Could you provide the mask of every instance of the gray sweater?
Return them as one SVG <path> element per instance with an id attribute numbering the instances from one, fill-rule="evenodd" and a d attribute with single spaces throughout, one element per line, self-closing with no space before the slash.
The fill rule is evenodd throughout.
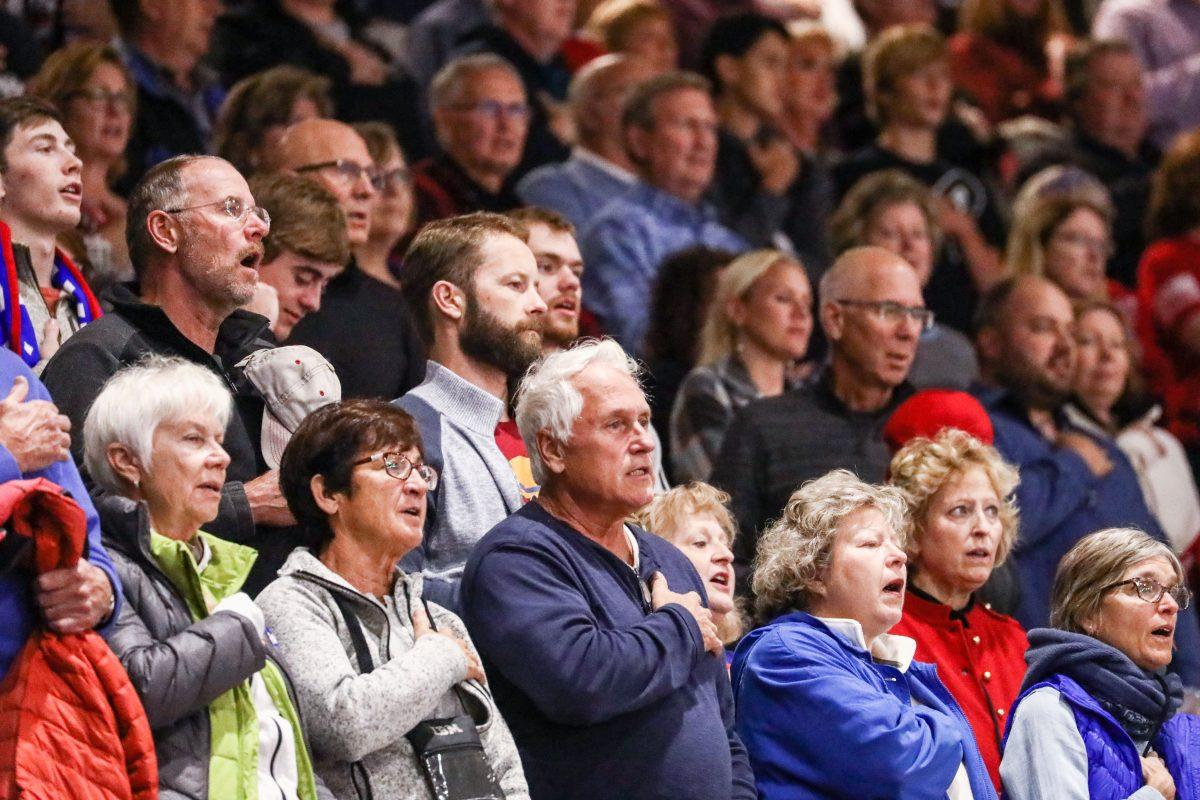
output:
<path id="1" fill-rule="evenodd" d="M 515 473 L 495 441 L 495 430 L 505 410 L 502 401 L 434 361 L 428 361 L 425 381 L 394 402 L 414 417 L 421 436 L 426 462 L 438 470 L 440 477 L 437 489 L 429 494 L 423 544 L 405 558 L 403 565 L 408 572 L 421 572 L 427 580 L 427 597 L 455 611 L 463 567 L 476 542 L 492 527 L 522 506 L 521 492 Z"/>
<path id="2" fill-rule="evenodd" d="M 339 800 L 359 800 L 351 778 L 349 763 L 362 759 L 375 798 L 433 799 L 413 750 L 405 735 L 421 720 L 447 715 L 452 688 L 465 680 L 467 665 L 462 651 L 446 637 L 429 635 L 414 640 L 406 591 L 415 606 L 421 597 L 422 579 L 397 570 L 392 596 L 386 604 L 357 590 L 303 547 L 293 552 L 275 580 L 256 599 L 279 644 L 278 659 L 291 673 L 313 753 L 315 770 Z M 528 799 L 528 791 L 514 741 L 488 692 L 473 681 L 461 684 L 488 720 L 478 730 L 490 764 L 508 800 Z M 375 668 L 367 675 L 359 674 L 350 635 L 332 595 L 336 591 L 355 607 Z M 435 604 L 428 605 L 435 627 L 450 631 L 473 647 L 461 619 Z"/>

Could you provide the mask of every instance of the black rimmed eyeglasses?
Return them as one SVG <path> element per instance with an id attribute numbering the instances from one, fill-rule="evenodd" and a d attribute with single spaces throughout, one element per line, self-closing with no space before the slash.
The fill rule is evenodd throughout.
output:
<path id="1" fill-rule="evenodd" d="M 1164 594 L 1169 594 L 1176 602 L 1180 610 L 1188 609 L 1192 595 L 1190 591 L 1186 586 L 1179 584 L 1168 588 L 1153 578 L 1135 577 L 1130 579 L 1117 582 L 1104 587 L 1103 591 L 1107 592 L 1112 589 L 1126 585 L 1134 586 L 1138 597 L 1148 603 L 1156 604 L 1161 601 Z"/>
<path id="2" fill-rule="evenodd" d="M 911 320 L 917 322 L 922 331 L 928 330 L 932 327 L 934 320 L 934 312 L 924 307 L 914 306 L 908 306 L 892 301 L 869 301 L 850 299 L 840 299 L 835 302 L 841 305 L 866 309 L 890 324 L 897 324 L 902 321 Z"/>
<path id="3" fill-rule="evenodd" d="M 430 491 L 436 489 L 439 477 L 437 471 L 432 467 L 424 463 L 415 464 L 405 456 L 399 453 L 391 452 L 381 452 L 353 462 L 353 467 L 381 460 L 388 475 L 398 480 L 407 480 L 415 470 L 427 485 Z"/>

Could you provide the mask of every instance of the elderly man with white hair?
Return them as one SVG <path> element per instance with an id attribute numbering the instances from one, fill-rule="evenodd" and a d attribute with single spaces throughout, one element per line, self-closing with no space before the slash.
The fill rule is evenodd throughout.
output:
<path id="1" fill-rule="evenodd" d="M 614 341 L 588 341 L 540 360 L 524 377 L 517 400 L 517 420 L 541 495 L 484 535 L 468 560 L 462 582 L 463 617 L 483 659 L 495 697 L 517 741 L 532 796 L 541 799 L 673 798 L 756 797 L 745 752 L 733 729 L 731 696 L 720 641 L 704 600 L 704 586 L 685 556 L 669 543 L 624 521 L 652 499 L 650 409 L 638 382 L 638 367 Z"/>

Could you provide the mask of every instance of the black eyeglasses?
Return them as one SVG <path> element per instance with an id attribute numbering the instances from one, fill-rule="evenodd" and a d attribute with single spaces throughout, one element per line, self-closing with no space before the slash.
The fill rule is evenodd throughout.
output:
<path id="1" fill-rule="evenodd" d="M 424 463 L 415 464 L 402 454 L 391 452 L 382 452 L 353 462 L 353 467 L 381 460 L 388 475 L 398 480 L 407 480 L 415 470 L 427 485 L 430 491 L 436 489 L 439 477 L 437 471 L 432 467 Z"/>
<path id="2" fill-rule="evenodd" d="M 934 320 L 934 312 L 924 307 L 914 306 L 907 306 L 891 301 L 866 301 L 850 299 L 841 299 L 834 301 L 841 305 L 863 308 L 872 312 L 889 324 L 896 324 L 906 320 L 911 320 L 918 323 L 922 331 L 928 330 L 932 327 Z"/>
<path id="3" fill-rule="evenodd" d="M 237 196 L 230 196 L 221 200 L 184 207 L 163 210 L 167 213 L 175 214 L 208 207 L 219 206 L 229 216 L 241 223 L 243 223 L 251 212 L 269 228 L 271 224 L 270 216 L 266 209 L 260 206 L 248 204 Z"/>
<path id="4" fill-rule="evenodd" d="M 299 173 L 329 169 L 334 170 L 339 179 L 348 184 L 357 183 L 364 175 L 373 188 L 380 192 L 385 186 L 385 180 L 382 173 L 374 167 L 368 167 L 349 159 L 336 159 L 297 167 L 294 171 Z"/>
<path id="5" fill-rule="evenodd" d="M 1169 594 L 1175 601 L 1181 610 L 1187 609 L 1191 599 L 1191 592 L 1186 586 L 1179 584 L 1169 588 L 1164 586 L 1155 579 L 1142 577 L 1136 577 L 1108 585 L 1102 590 L 1106 592 L 1111 589 L 1126 585 L 1134 586 L 1137 594 L 1143 601 L 1154 604 L 1160 602 L 1164 594 Z"/>

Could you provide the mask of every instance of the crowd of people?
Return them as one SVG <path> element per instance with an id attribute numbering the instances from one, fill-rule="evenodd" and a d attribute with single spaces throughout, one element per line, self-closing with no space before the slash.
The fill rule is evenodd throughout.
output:
<path id="1" fill-rule="evenodd" d="M 1200 566 L 1200 6 L 1191 0 L 62 0 L 0 1 L 0 797 L 569 800 L 866 798 L 1200 800 Z"/>

